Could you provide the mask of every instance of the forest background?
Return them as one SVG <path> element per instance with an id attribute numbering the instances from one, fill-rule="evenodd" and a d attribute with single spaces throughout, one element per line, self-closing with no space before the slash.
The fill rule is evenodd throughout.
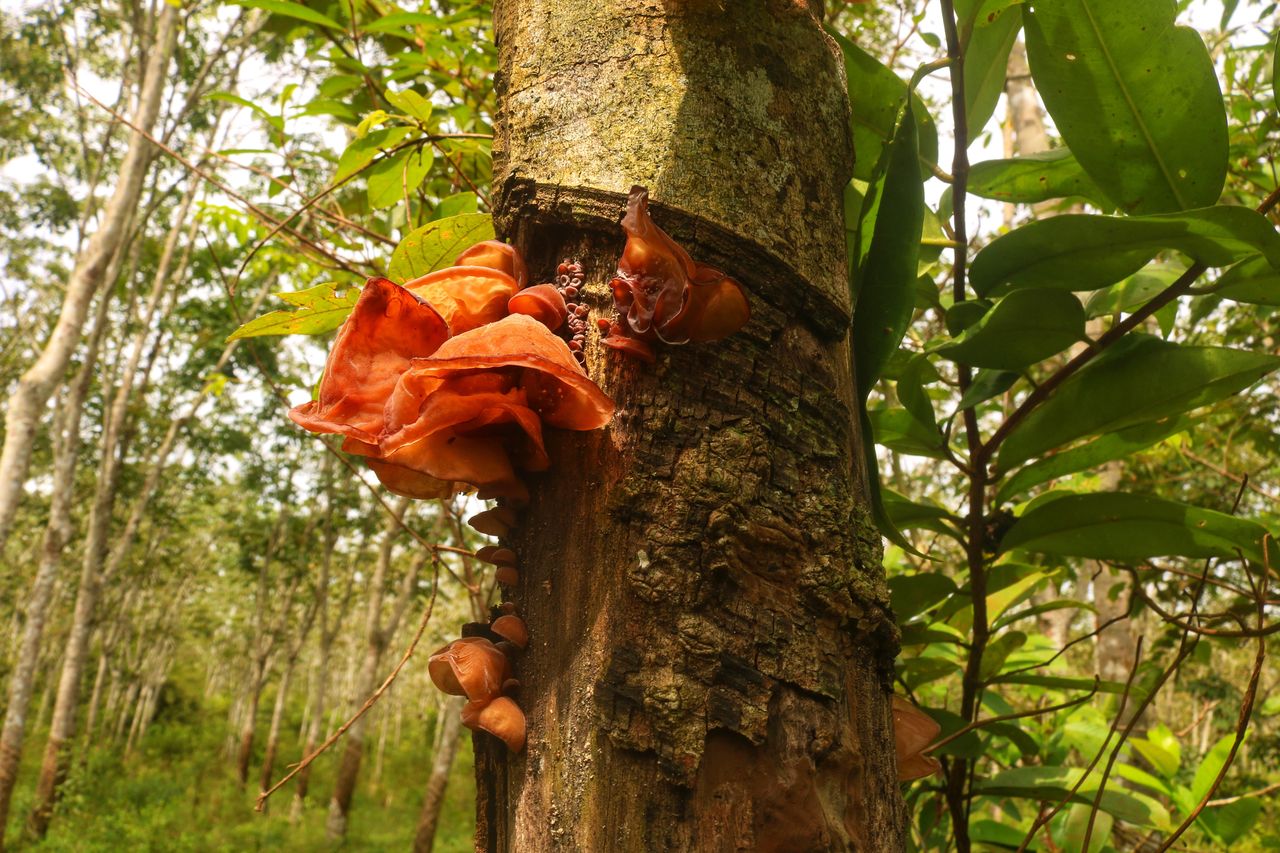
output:
<path id="1" fill-rule="evenodd" d="M 13 850 L 470 849 L 475 818 L 471 739 L 448 722 L 458 705 L 431 688 L 421 653 L 445 642 L 494 600 L 492 568 L 466 554 L 485 542 L 463 523 L 476 503 L 403 504 L 287 420 L 287 408 L 310 398 L 329 340 L 367 274 L 384 271 L 404 237 L 489 209 L 495 58 L 488 4 L 347 2 L 4 3 L 0 26 L 0 383 L 9 399 L 6 434 L 27 433 L 28 472 L 0 488 L 0 682 L 8 698 L 0 764 L 0 833 Z M 949 299 L 957 245 L 972 253 L 1033 220 L 1117 209 L 1115 191 L 1068 151 L 1028 69 L 1016 0 L 905 2 L 827 3 L 846 63 L 859 161 L 847 203 L 854 267 L 869 251 L 890 151 L 910 124 L 926 182 L 904 346 L 888 359 L 868 408 L 878 445 L 884 513 L 898 530 L 884 555 L 903 643 L 897 685 L 944 725 L 937 756 L 973 769 L 963 810 L 975 849 L 1152 849 L 1185 821 L 1180 850 L 1280 850 L 1280 676 L 1269 662 L 1275 557 L 1246 551 L 1255 523 L 1275 531 L 1279 493 L 1274 385 L 1257 379 L 1275 366 L 1280 275 L 1259 265 L 1267 240 L 1241 237 L 1208 280 L 1147 316 L 1140 332 L 1203 352 L 1231 347 L 1255 361 L 1218 363 L 1151 419 L 1090 426 L 1098 439 L 1058 454 L 1056 445 L 1027 449 L 1031 464 L 998 488 L 1013 512 L 989 519 L 1004 530 L 1038 508 L 1062 522 L 989 568 L 983 650 L 965 657 L 974 617 L 961 511 L 972 485 L 953 451 L 953 413 L 982 404 L 1013 411 L 1019 387 L 1073 357 L 1082 341 L 1148 304 L 1202 256 L 1176 240 L 1138 272 L 1100 281 L 1056 315 L 964 316 Z M 1226 114 L 1224 203 L 1255 208 L 1276 189 L 1275 3 L 1178 1 L 1178 22 L 1195 27 L 1208 53 Z M 429 611 L 419 656 L 342 740 L 255 813 L 256 797 L 359 708 L 400 659 Z M 950 849 L 955 793 L 938 776 L 906 787 L 913 847 Z M 1042 510 L 1065 493 L 1155 495 L 1170 504 L 1110 507 L 1115 540 L 1161 542 L 1148 553 L 1078 547 L 1096 532 L 1096 509 Z M 967 75 L 968 234 L 953 227 L 955 99 L 943 60 L 960 48 Z M 969 662 L 985 679 L 984 717 L 1010 717 L 975 729 L 959 714 Z M 1147 381 L 1160 384 L 1191 365 L 1158 361 Z M 1159 19 L 1173 3 L 1127 1 L 1140 15 Z M 15 405 L 35 377 L 50 404 Z M 980 369 L 969 386 L 934 358 Z M 907 81 L 919 82 L 912 116 L 899 122 Z M 1179 530 L 1210 529 L 1214 545 Z"/>

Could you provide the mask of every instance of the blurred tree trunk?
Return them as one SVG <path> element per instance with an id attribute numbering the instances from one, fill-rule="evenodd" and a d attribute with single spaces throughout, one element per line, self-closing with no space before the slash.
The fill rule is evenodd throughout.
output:
<path id="1" fill-rule="evenodd" d="M 395 503 L 384 527 L 378 558 L 367 589 L 365 631 L 365 651 L 354 686 L 354 706 L 358 708 L 378 686 L 380 663 L 390 640 L 395 634 L 407 605 L 416 589 L 417 578 L 428 554 L 422 551 L 415 555 L 405 576 L 400 591 L 384 621 L 382 610 L 385 602 L 395 540 L 400 531 L 399 520 L 403 517 L 409 501 L 401 498 Z M 340 762 L 326 822 L 326 831 L 331 840 L 345 837 L 348 817 L 364 753 L 364 736 L 368 722 L 368 714 L 355 722 L 344 735 L 344 748 Z"/>
<path id="2" fill-rule="evenodd" d="M 301 650 L 310 632 L 319 602 L 313 598 L 306 609 L 292 640 L 287 647 L 275 698 L 272 716 L 266 741 L 261 776 L 261 790 L 265 790 L 271 786 L 275 759 L 277 754 L 281 727 L 288 696 L 288 692 Z M 304 535 L 303 541 L 310 541 L 309 535 Z"/>
<path id="3" fill-rule="evenodd" d="M 56 326 L 37 359 L 23 375 L 10 397 L 5 418 L 5 439 L 0 455 L 0 550 L 5 546 L 21 496 L 30 461 L 34 437 L 46 403 L 61 379 L 78 343 L 93 295 L 102 289 L 106 271 L 139 201 L 154 147 L 144 136 L 156 124 L 169 76 L 169 63 L 175 46 L 180 14 L 178 7 L 160 3 L 155 22 L 155 35 L 140 85 L 138 105 L 131 121 L 140 129 L 131 132 L 127 152 L 121 165 L 113 194 L 104 208 L 100 225 L 78 256 L 66 287 L 66 293 Z"/>
<path id="4" fill-rule="evenodd" d="M 565 256 L 582 261 L 593 322 L 612 311 L 608 285 L 624 242 L 618 224 L 632 184 L 650 188 L 655 220 L 699 260 L 741 279 L 750 295 L 753 318 L 747 329 L 721 343 L 662 348 L 655 365 L 632 362 L 591 342 L 588 369 L 619 405 L 613 423 L 595 434 L 548 434 L 553 470 L 530 480 L 532 500 L 510 542 L 521 557 L 516 599 L 533 638 L 516 671 L 530 731 L 527 749 L 514 756 L 488 735 L 477 735 L 478 851 L 611 850 L 902 850 L 905 816 L 896 776 L 889 696 L 896 641 L 881 564 L 880 538 L 869 516 L 848 338 L 850 315 L 842 195 L 853 165 L 842 62 L 808 2 L 751 0 L 730 4 L 660 0 L 498 0 L 493 14 L 500 61 L 493 206 L 500 230 L 527 252 L 534 281 L 548 280 Z"/>
<path id="5" fill-rule="evenodd" d="M 450 696 L 442 703 L 437 719 L 440 732 L 435 748 L 431 772 L 426 787 L 422 806 L 415 834 L 413 853 L 431 853 L 443 807 L 448 780 L 461 738 L 461 728 L 460 713 L 465 701 L 463 697 Z"/>

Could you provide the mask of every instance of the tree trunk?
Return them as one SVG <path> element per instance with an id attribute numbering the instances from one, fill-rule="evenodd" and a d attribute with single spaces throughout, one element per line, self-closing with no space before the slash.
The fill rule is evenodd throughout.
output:
<path id="1" fill-rule="evenodd" d="M 385 625 L 381 614 L 394 543 L 399 530 L 398 520 L 403 517 L 408 501 L 403 498 L 393 505 L 394 517 L 389 517 L 384 528 L 378 559 L 369 583 L 366 607 L 366 649 L 354 690 L 354 706 L 359 707 L 378 685 L 380 661 L 390 638 L 394 634 L 407 597 L 403 591 Z M 368 714 L 355 722 L 345 733 L 344 746 L 326 822 L 326 832 L 331 839 L 339 839 L 345 836 L 347 821 L 364 752 L 363 738 L 368 722 Z M 415 579 L 421 563 L 420 558 L 415 560 L 407 578 Z M 405 584 L 411 594 L 412 584 Z"/>
<path id="2" fill-rule="evenodd" d="M 56 447 L 51 502 L 37 569 L 28 597 L 21 643 L 10 679 L 8 697 L 0 739 L 0 850 L 4 849 L 4 838 L 26 731 L 26 723 L 47 619 L 63 551 L 73 532 L 72 508 L 75 497 L 75 473 L 80 449 L 81 419 L 85 400 L 96 371 L 98 352 L 109 322 L 108 311 L 111 294 L 104 292 L 101 297 L 83 361 L 62 408 L 55 418 Z M 118 251 L 107 280 L 113 282 L 124 254 Z"/>
<path id="3" fill-rule="evenodd" d="M 261 785 L 260 790 L 267 790 L 271 785 L 275 759 L 278 747 L 280 730 L 288 695 L 288 690 L 295 662 L 291 660 L 287 662 L 281 674 L 273 707 L 272 716 L 266 741 L 261 776 Z"/>
<path id="4" fill-rule="evenodd" d="M 880 559 L 880 539 L 869 516 L 852 382 L 842 192 L 851 171 L 848 112 L 838 54 L 805 4 L 787 0 L 748 0 L 732 4 L 661 0 L 499 0 L 494 13 L 500 67 L 494 201 L 499 228 L 527 250 L 535 280 L 547 280 L 562 257 L 578 257 L 586 268 L 586 302 L 598 318 L 609 314 L 608 286 L 624 241 L 617 225 L 631 184 L 650 187 L 656 220 L 698 259 L 740 278 L 750 294 L 754 319 L 747 329 L 721 343 L 662 348 L 656 365 L 629 362 L 591 342 L 588 369 L 619 406 L 604 432 L 548 435 L 553 471 L 530 482 L 532 501 L 511 541 L 522 560 L 516 596 L 533 638 L 516 671 L 530 731 L 526 752 L 511 756 L 489 736 L 477 736 L 478 851 L 610 850 L 899 850 L 904 844 L 904 814 L 896 777 L 888 695 L 896 641 Z"/>
<path id="5" fill-rule="evenodd" d="M 241 788 L 247 783 L 252 755 L 252 746 L 255 735 L 258 709 L 265 678 L 266 658 L 262 657 L 254 662 L 253 674 L 245 701 L 237 755 L 237 778 Z"/>
<path id="6" fill-rule="evenodd" d="M 105 273 L 140 196 L 151 159 L 152 146 L 138 130 L 131 133 L 128 149 L 121 165 L 115 189 L 104 210 L 101 223 L 77 259 L 69 279 L 60 315 L 50 338 L 32 366 L 23 375 L 9 398 L 5 422 L 5 439 L 0 455 L 0 549 L 6 543 L 23 490 L 30 461 L 35 433 L 44 408 L 72 357 L 94 294 L 101 289 Z M 160 4 L 153 47 L 149 56 L 133 123 L 148 133 L 157 120 L 169 75 L 168 68 L 176 39 L 180 11 L 168 4 Z"/>
<path id="7" fill-rule="evenodd" d="M 450 697 L 441 706 L 438 723 L 442 728 L 427 785 L 414 839 L 413 853 L 431 853 L 443 806 L 448 780 L 461 738 L 460 713 L 465 700 L 461 697 Z"/>

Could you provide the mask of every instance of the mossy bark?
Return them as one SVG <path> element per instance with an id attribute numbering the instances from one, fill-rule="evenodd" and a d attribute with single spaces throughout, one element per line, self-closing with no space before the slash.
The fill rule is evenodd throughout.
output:
<path id="1" fill-rule="evenodd" d="M 592 319 L 610 314 L 608 286 L 624 241 L 618 223 L 631 184 L 650 187 L 654 218 L 694 255 L 743 281 L 754 312 L 748 327 L 723 343 L 661 348 L 656 365 L 639 364 L 590 341 L 587 369 L 619 405 L 616 417 L 604 431 L 549 435 L 554 470 L 530 480 L 532 501 L 511 541 L 520 556 L 521 581 L 513 593 L 533 637 L 517 669 L 530 732 L 526 752 L 512 757 L 489 736 L 477 736 L 478 849 L 489 851 L 613 850 L 894 850 L 902 847 L 903 813 L 895 773 L 888 697 L 895 638 L 880 561 L 879 538 L 868 516 L 853 398 L 841 191 L 853 162 L 839 59 L 807 4 L 774 0 L 721 3 L 698 0 L 499 0 L 494 11 L 501 67 L 494 203 L 500 231 L 525 249 L 535 276 L 545 281 L 565 256 L 584 263 Z"/>

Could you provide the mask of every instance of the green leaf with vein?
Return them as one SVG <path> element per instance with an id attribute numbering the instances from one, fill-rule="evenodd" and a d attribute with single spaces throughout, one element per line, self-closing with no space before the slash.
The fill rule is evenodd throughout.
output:
<path id="1" fill-rule="evenodd" d="M 1068 149 L 1064 147 L 1016 158 L 982 161 L 972 166 L 969 178 L 968 190 L 975 195 L 1004 202 L 1033 204 L 1049 200 L 1074 196 L 1084 197 L 1099 207 L 1110 208 L 1102 193 L 1084 171 Z"/>
<path id="2" fill-rule="evenodd" d="M 1067 291 L 1044 289 L 1014 291 L 1004 298 L 978 322 L 969 328 L 953 343 L 937 348 L 935 353 L 958 363 L 979 367 L 1012 370 L 1027 367 L 1064 350 L 1084 338 L 1085 315 L 1079 299 Z"/>
<path id="3" fill-rule="evenodd" d="M 1083 774 L 1083 769 L 1071 767 L 1031 766 L 1005 770 L 988 779 L 975 781 L 973 788 L 976 793 L 987 796 L 1004 796 L 1054 802 L 1070 797 L 1070 802 L 1091 805 L 1097 792 L 1101 773 L 1093 773 L 1072 795 L 1071 790 Z M 1170 823 L 1167 810 L 1154 800 L 1132 792 L 1125 793 L 1109 788 L 1103 791 L 1099 805 L 1102 811 L 1133 824 L 1141 826 L 1167 827 Z"/>
<path id="4" fill-rule="evenodd" d="M 430 147 L 425 146 L 417 148 L 407 148 L 390 157 L 384 158 L 373 165 L 368 172 L 368 199 L 370 208 L 375 210 L 393 206 L 407 195 L 412 194 L 427 176 L 433 163 L 433 153 Z"/>
<path id="5" fill-rule="evenodd" d="M 409 233 L 393 251 L 388 270 L 388 277 L 402 284 L 406 282 L 451 265 L 458 254 L 475 243 L 494 238 L 492 219 L 488 214 L 461 214 L 434 221 Z"/>
<path id="6" fill-rule="evenodd" d="M 994 10 L 984 7 L 982 0 L 956 0 L 955 9 L 962 31 L 961 37 L 964 44 L 963 64 L 965 89 L 964 96 L 968 130 L 968 139 L 970 143 L 980 135 L 991 116 L 1005 87 L 1008 59 L 1021 25 L 1020 9 L 1016 7 Z"/>
<path id="7" fill-rule="evenodd" d="M 971 270 L 973 286 L 982 297 L 1022 288 L 1039 287 L 1078 291 L 1095 290 L 1113 284 L 1143 268 L 1160 251 L 1173 248 L 1210 267 L 1227 266 L 1254 254 L 1262 253 L 1275 268 L 1280 269 L 1280 234 L 1265 217 L 1245 207 L 1217 206 L 1182 213 L 1141 217 L 1121 217 L 1082 215 L 1063 215 L 1035 221 L 993 240 L 975 258 Z"/>
<path id="8" fill-rule="evenodd" d="M 1209 52 L 1196 31 L 1175 25 L 1176 5 L 1170 0 L 1056 0 L 1024 7 L 1025 40 L 1034 83 L 1065 142 L 1094 181 L 1120 209 L 1130 213 L 1159 213 L 1206 206 L 1217 202 L 1226 176 L 1228 152 L 1227 122 L 1223 98 Z"/>
<path id="9" fill-rule="evenodd" d="M 1114 432 L 1130 426 L 1180 414 L 1217 401 L 1244 390 L 1280 365 L 1280 358 L 1262 353 L 1216 347 L 1179 346 L 1145 336 L 1134 336 L 1064 382 L 1051 397 L 1012 430 L 998 454 L 998 468 L 1005 472 L 1028 460 L 1080 438 Z"/>
<path id="10" fill-rule="evenodd" d="M 1159 261 L 1148 265 L 1119 283 L 1091 294 L 1085 306 L 1086 315 L 1090 318 L 1120 312 L 1127 313 L 1144 304 L 1176 281 L 1186 270 L 1185 265 Z"/>
<path id="11" fill-rule="evenodd" d="M 895 138 L 897 119 L 906 96 L 907 84 L 892 71 L 841 34 L 828 30 L 833 39 L 839 44 L 844 58 L 850 106 L 851 126 L 855 154 L 854 179 L 871 180 L 884 148 Z M 911 100 L 916 123 L 920 157 L 930 162 L 937 162 L 938 154 L 937 130 L 923 101 L 917 95 Z"/>
<path id="12" fill-rule="evenodd" d="M 1195 421 L 1181 416 L 1175 416 L 1163 420 L 1145 423 L 1109 433 L 1083 445 L 1049 456 L 1019 470 L 1001 485 L 994 500 L 997 505 L 1004 503 L 1033 487 L 1071 474 L 1092 469 L 1106 462 L 1127 457 L 1192 427 Z"/>
<path id="13" fill-rule="evenodd" d="M 231 0 L 232 4 L 248 8 L 261 9 L 276 15 L 288 17 L 333 29 L 343 30 L 343 26 L 337 21 L 305 5 L 284 0 Z"/>
<path id="14" fill-rule="evenodd" d="M 381 153 L 392 148 L 404 140 L 414 129 L 407 127 L 393 127 L 369 132 L 353 140 L 341 154 L 334 180 L 335 184 L 344 181 L 370 164 Z"/>
<path id="15" fill-rule="evenodd" d="M 1262 541 L 1268 530 L 1256 522 L 1188 504 L 1147 495 L 1113 492 L 1066 496 L 1031 509 L 1012 526 L 1001 542 L 1001 551 L 1021 549 L 1067 557 L 1079 557 L 1104 560 L 1141 560 L 1162 556 L 1235 558 L 1237 549 L 1251 559 L 1262 560 Z"/>
<path id="16" fill-rule="evenodd" d="M 263 315 L 244 324 L 228 337 L 228 341 L 260 336 L 313 335 L 322 334 L 340 326 L 352 310 L 360 294 L 360 288 L 331 282 L 300 291 L 277 293 L 282 300 L 297 307 L 297 311 L 279 310 Z"/>
<path id="17" fill-rule="evenodd" d="M 1280 306 L 1280 273 L 1263 256 L 1253 256 L 1240 262 L 1225 272 L 1215 285 L 1215 294 L 1221 297 L 1243 303 L 1276 306 Z"/>

